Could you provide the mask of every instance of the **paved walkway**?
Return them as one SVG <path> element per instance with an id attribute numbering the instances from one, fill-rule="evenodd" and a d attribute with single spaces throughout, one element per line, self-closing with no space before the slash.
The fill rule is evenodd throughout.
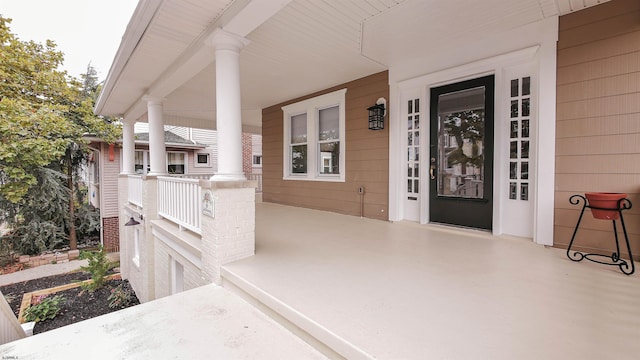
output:
<path id="1" fill-rule="evenodd" d="M 43 265 L 8 274 L 0 275 L 0 286 L 11 284 L 44 277 L 61 274 L 78 270 L 82 266 L 87 266 L 87 260 L 72 260 L 72 261 L 61 263 Z M 112 261 L 119 261 L 119 253 L 110 253 L 106 256 Z"/>
<path id="2" fill-rule="evenodd" d="M 263 359 L 267 360 L 298 359 L 323 360 L 327 358 L 259 310 L 226 289 L 215 285 L 207 285 L 202 287 L 80 322 L 6 344 L 0 346 L 0 358 L 33 359 L 164 359 L 168 358 L 191 359 L 217 358 L 222 359 Z M 39 266 L 12 274 L 0 275 L 0 285 L 72 271 L 86 264 L 86 260 L 76 260 L 66 263 Z M 118 259 L 118 253 L 109 255 Z"/>
<path id="3" fill-rule="evenodd" d="M 214 285 L 208 285 L 80 322 L 6 344 L 0 346 L 0 359 L 46 359 L 50 360 L 89 359 L 125 359 L 129 360 L 166 359 L 244 359 L 283 360 L 296 359 L 321 360 L 326 358 L 266 315 L 224 288 Z"/>

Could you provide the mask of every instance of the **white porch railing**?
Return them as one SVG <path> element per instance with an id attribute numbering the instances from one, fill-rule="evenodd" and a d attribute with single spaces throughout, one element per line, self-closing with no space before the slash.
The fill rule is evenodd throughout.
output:
<path id="1" fill-rule="evenodd" d="M 197 179 L 208 180 L 214 175 L 212 174 L 173 174 L 168 176 L 175 178 L 190 179 Z"/>
<path id="2" fill-rule="evenodd" d="M 208 180 L 214 175 L 212 174 L 181 174 L 177 175 L 169 175 L 174 178 L 189 179 L 199 179 Z M 246 174 L 247 180 L 258 180 L 258 187 L 256 188 L 256 192 L 262 192 L 262 174 L 257 174 L 249 173 L 251 174 Z"/>
<path id="3" fill-rule="evenodd" d="M 201 190 L 198 179 L 192 179 L 172 177 L 158 177 L 158 214 L 162 217 L 198 234 L 201 234 L 200 221 L 200 196 Z"/>
<path id="4" fill-rule="evenodd" d="M 142 176 L 138 175 L 128 175 L 128 199 L 129 203 L 141 208 L 143 207 L 143 200 L 142 202 L 143 194 L 143 185 L 144 185 L 143 181 Z"/>
<path id="5" fill-rule="evenodd" d="M 262 174 L 247 174 L 246 176 L 248 180 L 256 180 L 258 181 L 258 185 L 256 189 L 256 192 L 262 192 Z"/>

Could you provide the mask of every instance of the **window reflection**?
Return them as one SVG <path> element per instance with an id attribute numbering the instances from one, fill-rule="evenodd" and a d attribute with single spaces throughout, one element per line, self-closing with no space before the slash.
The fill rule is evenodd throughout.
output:
<path id="1" fill-rule="evenodd" d="M 512 79 L 511 82 L 511 97 L 515 97 L 519 96 L 518 89 L 519 91 L 519 79 Z"/>
<path id="2" fill-rule="evenodd" d="M 521 148 L 521 158 L 525 159 L 529 158 L 529 141 L 522 141 Z"/>

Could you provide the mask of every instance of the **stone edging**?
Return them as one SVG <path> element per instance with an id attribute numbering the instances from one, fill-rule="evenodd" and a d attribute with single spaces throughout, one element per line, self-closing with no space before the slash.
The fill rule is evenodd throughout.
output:
<path id="1" fill-rule="evenodd" d="M 29 267 L 34 267 L 47 264 L 51 264 L 68 262 L 72 260 L 79 258 L 80 250 L 70 250 L 67 252 L 59 252 L 40 255 L 35 256 L 23 255 L 19 255 L 18 262 L 25 265 Z"/>

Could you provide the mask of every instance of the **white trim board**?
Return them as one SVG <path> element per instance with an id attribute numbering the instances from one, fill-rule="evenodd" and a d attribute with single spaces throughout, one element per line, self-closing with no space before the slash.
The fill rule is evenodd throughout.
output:
<path id="1" fill-rule="evenodd" d="M 494 194 L 493 235 L 507 234 L 506 230 L 513 235 L 532 238 L 538 244 L 553 245 L 553 193 L 555 152 L 555 80 L 557 25 L 557 18 L 542 22 L 535 25 L 545 29 L 544 33 L 537 35 L 538 43 L 525 47 L 515 48 L 511 51 L 460 65 L 397 81 L 390 80 L 391 105 L 390 120 L 390 171 L 389 187 L 390 195 L 390 220 L 395 221 L 416 217 L 405 214 L 404 195 L 406 172 L 405 166 L 406 132 L 406 100 L 419 94 L 424 122 L 429 116 L 429 88 L 491 74 L 495 75 L 496 86 L 495 101 L 495 115 Z M 510 211 L 504 201 L 508 194 L 504 187 L 508 185 L 508 175 L 509 154 L 505 153 L 503 145 L 509 142 L 504 133 L 504 124 L 508 122 L 506 99 L 508 95 L 505 85 L 514 74 L 521 74 L 522 67 L 530 69 L 532 80 L 532 99 L 538 104 L 531 112 L 536 118 L 537 127 L 531 130 L 538 136 L 531 139 L 535 148 L 534 166 L 536 170 L 531 181 L 531 196 L 530 200 L 532 208 L 531 231 L 516 233 L 504 224 L 505 212 Z M 421 176 L 419 223 L 425 224 L 429 222 L 428 213 L 428 197 L 429 187 L 426 179 L 429 142 L 428 131 L 423 123 L 421 137 L 420 162 Z M 391 68 L 390 75 L 395 71 Z"/>

